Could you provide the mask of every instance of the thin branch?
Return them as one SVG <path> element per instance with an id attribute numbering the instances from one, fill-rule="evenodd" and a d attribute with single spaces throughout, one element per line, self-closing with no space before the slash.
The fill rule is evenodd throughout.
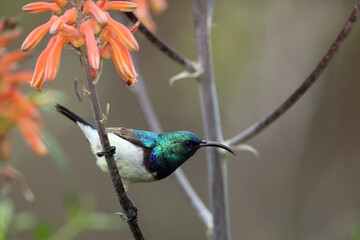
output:
<path id="1" fill-rule="evenodd" d="M 145 81 L 144 83 L 143 79 L 141 75 L 137 76 L 138 82 L 131 88 L 135 95 L 139 106 L 145 119 L 147 124 L 151 131 L 159 133 L 163 132 L 162 128 L 154 110 L 153 106 L 151 103 L 150 99 L 146 90 Z M 138 69 L 137 64 L 136 57 L 135 59 L 132 55 L 133 62 L 136 67 L 136 69 Z"/>
<path id="2" fill-rule="evenodd" d="M 191 185 L 182 169 L 178 168 L 174 173 L 175 178 L 177 181 L 180 187 L 188 199 L 189 199 L 190 203 L 194 208 L 199 217 L 208 229 L 213 229 L 213 217 L 211 213 L 202 201 L 195 191 Z M 143 114 L 144 118 L 147 123 L 150 130 L 159 133 L 163 132 L 160 122 L 155 112 L 147 91 L 145 83 L 142 78 L 141 74 L 137 77 L 139 82 L 131 88 L 135 95 L 139 106 Z M 136 58 L 133 54 L 132 58 L 136 69 L 138 69 L 138 63 Z M 126 19 L 123 19 L 124 15 L 118 13 L 117 17 L 123 22 Z M 133 20 L 136 21 L 135 17 Z"/>
<path id="3" fill-rule="evenodd" d="M 199 80 L 199 91 L 202 113 L 202 117 L 204 124 L 205 137 L 210 140 L 221 141 L 223 140 L 218 103 L 217 98 L 215 82 L 212 63 L 210 36 L 211 17 L 213 10 L 214 0 L 194 0 L 195 37 L 197 53 L 197 60 L 204 70 L 203 74 Z M 226 182 L 223 168 L 226 168 L 226 162 L 223 166 L 221 160 L 219 151 L 214 148 L 207 148 L 207 155 L 209 176 L 210 202 L 214 220 L 213 239 L 218 240 L 226 240 L 231 238 L 230 233 L 230 226 L 228 214 L 228 205 L 226 193 L 227 193 L 225 183 Z"/>
<path id="4" fill-rule="evenodd" d="M 338 50 L 351 31 L 359 15 L 360 4 L 360 0 L 358 0 L 351 14 L 340 33 L 330 47 L 326 54 L 312 72 L 298 88 L 282 103 L 274 110 L 264 117 L 253 124 L 242 132 L 230 139 L 225 142 L 230 145 L 236 145 L 244 142 L 248 140 L 258 134 L 281 116 L 298 101 L 319 77 L 332 59 L 335 54 Z"/>
<path id="5" fill-rule="evenodd" d="M 163 52 L 176 62 L 183 66 L 188 70 L 191 72 L 195 72 L 198 71 L 198 68 L 194 62 L 182 55 L 166 43 L 155 34 L 148 29 L 143 23 L 141 23 L 138 29 L 142 32 L 147 39 L 154 44 L 157 48 Z M 126 16 L 134 23 L 138 21 L 138 18 L 131 12 L 125 12 Z"/>
<path id="6" fill-rule="evenodd" d="M 209 230 L 213 228 L 213 218 L 211 213 L 202 201 L 195 191 L 181 168 L 179 168 L 173 173 L 180 187 L 196 211 L 199 217 Z M 146 90 L 145 82 L 141 78 L 141 76 L 138 77 L 139 82 L 132 88 L 135 95 L 140 108 L 149 127 L 151 131 L 157 132 L 159 133 L 163 132 L 158 118 L 154 110 L 149 97 Z M 134 57 L 133 58 L 135 66 L 137 64 Z"/>
<path id="7" fill-rule="evenodd" d="M 189 181 L 182 169 L 183 168 L 178 168 L 174 173 L 174 175 L 180 187 L 196 211 L 198 215 L 198 216 L 202 221 L 204 223 L 208 230 L 212 230 L 213 228 L 213 216 L 212 214 L 205 205 L 196 192 Z"/>
<path id="8" fill-rule="evenodd" d="M 132 232 L 134 239 L 138 239 L 140 240 L 144 239 L 140 229 L 137 223 L 137 211 L 128 198 L 125 192 L 118 169 L 115 162 L 114 156 L 111 154 L 105 154 L 105 156 L 111 178 L 119 201 L 126 219 L 129 219 L 128 224 Z M 108 137 L 102 124 L 101 123 L 103 116 L 100 105 L 95 86 L 93 83 L 93 79 L 91 75 L 91 70 L 89 64 L 87 60 L 88 59 L 86 50 L 81 52 L 80 60 L 83 72 L 85 82 L 87 90 L 90 92 L 90 101 L 94 119 L 101 143 L 104 152 L 109 152 L 111 148 Z"/>

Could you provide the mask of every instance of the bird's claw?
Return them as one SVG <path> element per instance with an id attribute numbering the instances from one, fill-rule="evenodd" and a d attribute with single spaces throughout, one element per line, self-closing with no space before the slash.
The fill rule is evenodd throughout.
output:
<path id="1" fill-rule="evenodd" d="M 97 153 L 98 158 L 99 157 L 104 157 L 102 156 L 109 157 L 110 157 L 115 154 L 116 148 L 115 146 L 110 146 L 110 149 L 109 150 L 105 150 Z"/>
<path id="2" fill-rule="evenodd" d="M 120 216 L 124 222 L 136 222 L 137 220 L 137 214 L 138 216 L 137 212 L 138 212 L 137 208 L 133 205 L 132 204 L 133 209 L 134 210 L 130 212 L 130 216 L 127 215 L 122 212 L 118 212 L 114 214 L 120 215 Z"/>

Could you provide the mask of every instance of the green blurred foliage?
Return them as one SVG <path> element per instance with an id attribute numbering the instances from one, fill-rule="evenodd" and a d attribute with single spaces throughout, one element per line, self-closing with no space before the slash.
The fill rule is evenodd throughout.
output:
<path id="1" fill-rule="evenodd" d="M 38 220 L 35 214 L 27 212 L 20 213 L 16 213 L 15 207 L 10 199 L 5 198 L 0 201 L 0 240 L 9 240 L 16 239 L 18 234 L 27 231 L 33 231 L 33 240 L 70 240 L 74 239 L 82 232 L 93 230 L 94 231 L 108 231 L 119 230 L 123 228 L 124 224 L 120 217 L 116 215 L 107 214 L 95 211 L 96 200 L 92 194 L 85 194 L 79 197 L 73 190 L 66 190 L 64 194 L 64 204 L 67 215 L 67 217 L 63 225 L 57 227 L 52 220 Z"/>
<path id="2" fill-rule="evenodd" d="M 35 215 L 31 213 L 27 212 L 19 213 L 15 213 L 14 204 L 8 199 L 5 198 L 0 200 L 0 240 L 8 240 L 15 239 L 15 236 L 19 233 L 31 229 L 34 225 Z"/>

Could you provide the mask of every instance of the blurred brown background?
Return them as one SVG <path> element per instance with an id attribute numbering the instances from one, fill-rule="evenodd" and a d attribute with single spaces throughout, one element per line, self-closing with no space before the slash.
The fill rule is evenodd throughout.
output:
<path id="1" fill-rule="evenodd" d="M 233 239 L 259 240 L 297 239 L 317 240 L 350 239 L 360 226 L 360 123 L 359 93 L 360 87 L 360 23 L 357 23 L 352 33 L 319 80 L 305 96 L 287 113 L 267 129 L 249 142 L 262 154 L 258 159 L 248 152 L 238 152 L 238 158 L 229 159 L 229 180 L 231 215 L 231 227 Z M 270 1 L 232 0 L 228 1 L 216 1 L 212 36 L 214 64 L 224 136 L 228 138 L 244 129 L 277 106 L 307 77 L 323 55 L 342 27 L 356 0 L 276 0 Z M 14 164 L 25 173 L 37 200 L 31 204 L 26 202 L 18 189 L 14 187 L 11 196 L 15 201 L 17 211 L 35 211 L 40 218 L 53 220 L 60 225 L 65 217 L 62 199 L 64 189 L 72 188 L 79 194 L 93 192 L 97 199 L 97 210 L 112 214 L 120 209 L 109 177 L 98 169 L 84 137 L 74 124 L 53 111 L 42 115 L 46 128 L 58 141 L 70 159 L 70 167 L 64 170 L 59 169 L 49 156 L 38 160 L 23 142 L 18 133 L 13 134 L 16 147 L 13 151 Z M 141 50 L 136 55 L 139 60 L 141 73 L 164 130 L 169 131 L 184 129 L 203 135 L 196 81 L 192 80 L 178 81 L 171 88 L 167 80 L 184 69 L 156 49 L 138 31 L 135 35 L 139 42 Z M 180 190 L 173 177 L 154 183 L 132 185 L 127 193 L 139 210 L 139 223 L 147 239 L 206 239 L 205 228 Z M 104 108 L 106 103 L 110 103 L 111 110 L 107 126 L 123 126 L 136 129 L 147 129 L 131 89 L 124 86 L 109 59 L 105 64 L 103 77 L 98 86 L 98 91 Z M 159 29 L 158 34 L 172 46 L 191 59 L 195 59 L 195 54 L 192 9 L 192 0 L 169 0 L 169 8 L 164 14 L 155 17 Z M 45 89 L 53 88 L 67 93 L 63 104 L 90 121 L 92 117 L 88 101 L 78 102 L 74 92 L 74 77 L 81 76 L 79 60 L 73 51 L 64 49 L 59 74 L 53 83 L 45 85 Z M 31 30 L 48 19 L 49 13 L 32 15 L 21 13 L 21 6 L 30 1 L 0 1 L 0 15 L 19 16 L 24 32 L 22 38 L 11 47 L 20 47 L 22 41 Z M 205 152 L 200 150 L 183 168 L 193 185 L 204 201 L 208 203 L 207 174 Z M 132 239 L 127 226 L 118 231 L 81 233 L 76 239 Z M 33 57 L 25 63 L 24 69 L 33 69 L 37 57 L 47 43 L 44 39 L 33 52 Z M 29 239 L 32 234 L 26 234 L 20 238 Z"/>

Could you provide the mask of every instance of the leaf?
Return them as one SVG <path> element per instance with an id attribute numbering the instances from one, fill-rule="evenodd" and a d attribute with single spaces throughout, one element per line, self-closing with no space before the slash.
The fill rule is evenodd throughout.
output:
<path id="1" fill-rule="evenodd" d="M 46 240 L 50 238 L 52 236 L 54 232 L 54 228 L 53 224 L 49 221 L 40 221 L 35 228 L 34 233 L 34 240 Z"/>
<path id="2" fill-rule="evenodd" d="M 34 214 L 29 212 L 21 212 L 23 213 L 16 214 L 12 223 L 12 229 L 14 234 L 27 230 L 28 230 L 34 227 L 35 220 L 36 218 Z"/>
<path id="3" fill-rule="evenodd" d="M 125 225 L 124 223 L 119 216 L 111 215 L 109 214 L 96 212 L 91 214 L 89 220 L 88 219 L 89 228 L 93 230 L 100 230 L 104 231 L 109 230 L 119 230 L 119 228 L 123 228 Z"/>
<path id="4" fill-rule="evenodd" d="M 13 206 L 11 202 L 5 199 L 0 201 L 0 240 L 4 240 L 7 239 L 8 234 L 9 230 L 9 227 L 13 217 L 13 210 L 14 212 Z"/>
<path id="5" fill-rule="evenodd" d="M 66 189 L 63 196 L 63 200 L 67 214 L 67 217 L 70 219 L 76 214 L 80 207 L 80 203 L 77 194 L 72 190 Z"/>

